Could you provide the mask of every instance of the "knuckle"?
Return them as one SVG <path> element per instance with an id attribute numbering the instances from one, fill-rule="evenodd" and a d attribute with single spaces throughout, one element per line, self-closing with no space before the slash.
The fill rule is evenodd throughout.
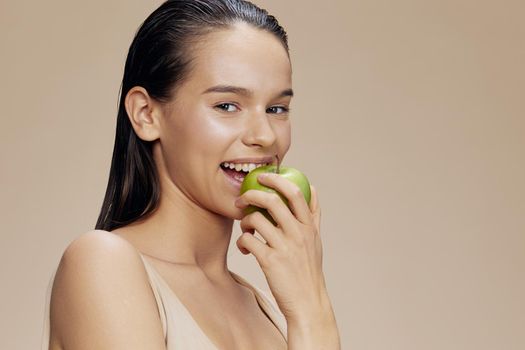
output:
<path id="1" fill-rule="evenodd" d="M 240 236 L 239 236 L 236 242 L 237 246 L 240 247 L 244 241 L 244 234 Z"/>
<path id="2" fill-rule="evenodd" d="M 249 219 L 248 217 L 244 217 L 240 222 L 240 226 L 242 230 L 246 229 L 249 224 Z"/>
<path id="3" fill-rule="evenodd" d="M 240 222 L 240 227 L 243 232 L 248 231 L 254 228 L 254 223 L 251 221 L 254 219 L 247 217 Z"/>
<path id="4" fill-rule="evenodd" d="M 253 212 L 255 213 L 250 214 L 252 222 L 260 222 L 264 217 L 262 213 L 258 211 Z"/>
<path id="5" fill-rule="evenodd" d="M 271 195 L 270 200 L 271 204 L 276 205 L 280 203 L 282 201 L 280 197 L 275 193 Z"/>
<path id="6" fill-rule="evenodd" d="M 303 195 L 301 190 L 297 187 L 296 186 L 292 192 L 292 196 L 299 199 L 303 198 Z"/>
<path id="7" fill-rule="evenodd" d="M 273 251 L 269 251 L 265 256 L 265 263 L 269 266 L 278 264 L 280 259 L 279 257 L 279 253 L 277 251 L 271 250 Z"/>
<path id="8" fill-rule="evenodd" d="M 267 268 L 271 266 L 271 261 L 270 263 L 269 256 L 273 253 L 269 252 L 266 252 L 259 256 L 258 260 L 260 265 L 263 269 Z"/>
<path id="9" fill-rule="evenodd" d="M 243 222 L 248 225 L 252 223 L 253 218 L 252 214 L 249 214 L 245 216 L 242 221 Z"/>

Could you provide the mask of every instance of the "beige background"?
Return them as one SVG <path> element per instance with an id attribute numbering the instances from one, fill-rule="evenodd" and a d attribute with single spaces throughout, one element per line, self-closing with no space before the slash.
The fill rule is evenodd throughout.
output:
<path id="1" fill-rule="evenodd" d="M 517 350 L 525 349 L 525 30 L 524 1 L 422 0 L 302 1 L 260 0 L 259 4 L 273 12 L 289 32 L 294 67 L 293 144 L 285 163 L 304 170 L 319 190 L 323 213 L 324 267 L 345 349 L 394 350 L 436 349 Z M 113 143 L 118 92 L 126 51 L 138 24 L 161 2 L 152 0 L 36 1 L 1 0 L 0 4 L 1 226 L 0 349 L 33 349 L 39 346 L 45 291 L 51 274 L 68 242 L 94 226 L 105 190 Z M 260 286 L 265 283 L 255 261 L 232 248 L 230 267 Z"/>

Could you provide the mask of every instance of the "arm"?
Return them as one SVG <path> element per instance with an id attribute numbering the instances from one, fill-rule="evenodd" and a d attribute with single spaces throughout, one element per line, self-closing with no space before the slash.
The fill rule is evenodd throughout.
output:
<path id="1" fill-rule="evenodd" d="M 304 314 L 294 319 L 288 319 L 288 349 L 291 350 L 315 350 L 341 350 L 339 334 L 334 313 L 329 299 L 328 294 L 324 294 L 318 306 L 304 309 Z"/>
<path id="2" fill-rule="evenodd" d="M 147 275 L 140 257 L 132 245 L 116 235 L 102 231 L 92 231 L 81 236 L 71 243 L 64 254 L 58 268 L 53 287 L 51 299 L 51 333 L 64 349 L 71 350 L 98 349 L 127 350 L 144 349 L 165 350 L 164 338 L 154 296 L 149 285 Z"/>

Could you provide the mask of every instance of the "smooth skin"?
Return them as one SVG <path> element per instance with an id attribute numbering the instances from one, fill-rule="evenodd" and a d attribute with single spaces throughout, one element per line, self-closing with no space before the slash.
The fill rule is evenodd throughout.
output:
<path id="1" fill-rule="evenodd" d="M 132 350 L 137 349 L 160 350 L 165 348 L 159 314 L 139 252 L 148 260 L 167 282 L 211 341 L 220 349 L 339 349 L 339 334 L 323 277 L 319 203 L 314 187 L 310 207 L 292 182 L 272 176 L 261 179 L 262 183 L 279 191 L 289 199 L 291 210 L 274 194 L 251 190 L 239 197 L 239 190 L 230 183 L 219 166 L 224 161 L 247 157 L 284 157 L 290 146 L 291 136 L 288 110 L 290 103 L 291 75 L 290 61 L 281 43 L 270 33 L 239 23 L 232 28 L 207 34 L 192 51 L 194 59 L 192 70 L 168 104 L 161 104 L 150 97 L 145 89 L 136 86 L 126 95 L 126 109 L 135 132 L 143 140 L 153 141 L 153 154 L 161 185 L 161 196 L 158 209 L 146 218 L 110 232 L 96 230 L 83 234 L 68 246 L 59 265 L 52 292 L 51 309 L 51 349 L 81 350 L 88 349 Z M 288 344 L 258 305 L 252 292 L 234 280 L 227 265 L 227 255 L 234 219 L 240 220 L 243 232 L 259 231 L 265 242 L 247 232 L 237 239 L 237 246 L 243 253 L 255 256 L 288 323 Z M 243 208 L 250 204 L 267 208 L 280 226 L 274 228 L 259 212 L 243 217 Z M 242 89 L 210 89 L 218 86 L 234 86 Z"/>

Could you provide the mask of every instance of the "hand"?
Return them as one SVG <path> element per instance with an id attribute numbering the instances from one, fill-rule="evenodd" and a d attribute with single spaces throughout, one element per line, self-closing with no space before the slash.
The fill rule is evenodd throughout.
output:
<path id="1" fill-rule="evenodd" d="M 243 254 L 252 253 L 263 270 L 271 290 L 280 308 L 287 320 L 303 318 L 308 311 L 313 313 L 322 309 L 323 303 L 327 297 L 326 288 L 322 267 L 322 245 L 320 237 L 320 209 L 315 188 L 311 186 L 312 195 L 309 207 L 297 185 L 277 174 L 265 173 L 258 176 L 259 183 L 277 190 L 288 199 L 289 209 L 277 194 L 256 190 L 249 190 L 239 197 L 236 202 L 236 207 L 243 208 L 249 205 L 253 205 L 267 209 L 276 222 L 276 227 L 259 212 L 252 213 L 244 217 L 240 223 L 243 233 L 237 241 L 237 245 Z M 262 241 L 253 235 L 255 229 L 267 242 Z"/>

